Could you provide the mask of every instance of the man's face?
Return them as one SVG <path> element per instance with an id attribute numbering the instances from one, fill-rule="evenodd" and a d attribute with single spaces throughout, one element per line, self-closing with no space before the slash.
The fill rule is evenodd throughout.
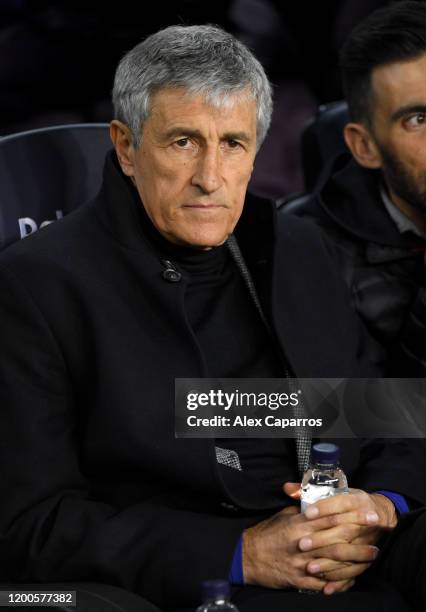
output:
<path id="1" fill-rule="evenodd" d="M 206 103 L 202 95 L 190 96 L 180 89 L 163 89 L 153 96 L 150 115 L 143 126 L 141 146 L 137 149 L 132 149 L 132 166 L 124 171 L 132 176 L 147 213 L 155 226 L 164 237 L 174 243 L 203 249 L 222 244 L 233 230 L 242 212 L 247 185 L 251 175 L 256 149 L 256 102 L 243 95 L 236 95 L 230 107 L 216 108 Z"/>
<path id="2" fill-rule="evenodd" d="M 383 174 L 392 198 L 403 210 L 406 204 L 426 215 L 426 53 L 417 59 L 409 61 L 399 62 L 376 68 L 372 74 L 372 133 L 380 154 Z"/>

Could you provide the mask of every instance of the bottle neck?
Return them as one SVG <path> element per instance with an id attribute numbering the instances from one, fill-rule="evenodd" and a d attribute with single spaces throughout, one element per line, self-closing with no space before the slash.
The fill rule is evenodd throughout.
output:
<path id="1" fill-rule="evenodd" d="M 215 597 L 210 597 L 205 599 L 203 602 L 207 604 L 211 603 L 219 605 L 222 605 L 226 603 L 230 603 L 228 597 L 224 596 L 217 596 Z"/>
<path id="2" fill-rule="evenodd" d="M 331 463 L 316 463 L 312 464 L 312 469 L 322 470 L 326 469 L 326 470 L 339 468 L 340 466 L 339 462 L 335 462 Z"/>

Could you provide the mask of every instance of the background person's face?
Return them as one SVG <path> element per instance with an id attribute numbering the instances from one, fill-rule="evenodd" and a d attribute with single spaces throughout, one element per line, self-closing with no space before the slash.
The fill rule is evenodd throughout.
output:
<path id="1" fill-rule="evenodd" d="M 373 115 L 372 128 L 373 136 L 381 156 L 381 166 L 386 183 L 392 198 L 403 209 L 406 204 L 426 214 L 426 53 L 415 60 L 394 63 L 374 70 L 372 76 L 372 103 Z"/>
<path id="2" fill-rule="evenodd" d="M 247 185 L 251 175 L 256 149 L 256 102 L 243 96 L 235 96 L 232 107 L 216 108 L 207 104 L 202 96 L 188 96 L 180 89 L 163 89 L 153 97 L 150 115 L 143 127 L 141 146 L 137 149 L 132 149 L 132 167 L 127 173 L 132 175 L 146 211 L 155 226 L 163 236 L 173 243 L 201 248 L 207 248 L 223 243 L 234 228 L 242 212 Z"/>

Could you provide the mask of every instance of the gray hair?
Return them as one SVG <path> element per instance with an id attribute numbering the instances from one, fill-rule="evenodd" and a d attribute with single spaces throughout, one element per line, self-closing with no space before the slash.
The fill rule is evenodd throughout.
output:
<path id="1" fill-rule="evenodd" d="M 271 87 L 262 66 L 245 45 L 219 27 L 209 25 L 183 26 L 169 26 L 151 35 L 127 53 L 119 63 L 115 76 L 113 91 L 113 103 L 116 118 L 128 125 L 131 131 L 134 145 L 139 146 L 144 121 L 149 117 L 151 98 L 159 89 L 173 87 L 183 87 L 191 94 L 204 94 L 208 103 L 219 106 L 232 102 L 232 98 L 237 94 L 246 94 L 257 102 L 257 148 L 261 146 L 270 125 L 272 109 Z"/>

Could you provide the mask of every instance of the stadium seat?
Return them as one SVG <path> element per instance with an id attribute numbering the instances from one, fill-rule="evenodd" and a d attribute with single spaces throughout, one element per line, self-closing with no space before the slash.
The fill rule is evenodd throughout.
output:
<path id="1" fill-rule="evenodd" d="M 111 147 L 108 124 L 73 124 L 39 129 L 8 136 L 0 139 L 0 249 L 33 232 L 48 223 L 57 220 L 93 197 L 100 187 L 105 154 Z M 0 582 L 0 591 L 38 593 L 48 591 L 76 591 L 76 608 L 60 603 L 47 607 L 38 604 L 37 610 L 64 610 L 80 612 L 162 612 L 137 594 L 111 585 L 77 581 L 58 584 L 26 583 L 13 584 Z M 28 610 L 28 602 L 25 607 L 13 604 L 13 609 Z"/>
<path id="2" fill-rule="evenodd" d="M 76 124 L 32 130 L 0 138 L 0 249 L 15 241 L 28 235 L 44 225 L 60 218 L 95 195 L 100 186 L 105 152 L 112 147 L 109 137 L 108 124 Z"/>

